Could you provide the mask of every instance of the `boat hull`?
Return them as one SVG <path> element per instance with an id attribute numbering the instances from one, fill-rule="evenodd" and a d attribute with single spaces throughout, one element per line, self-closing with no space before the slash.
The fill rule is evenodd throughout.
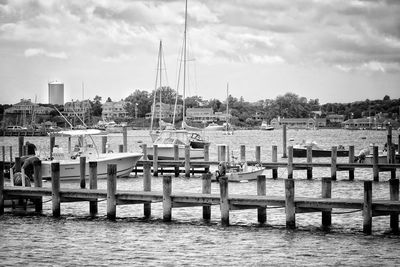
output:
<path id="1" fill-rule="evenodd" d="M 158 145 L 158 149 L 157 151 L 159 160 L 174 160 L 174 146 L 172 145 Z M 191 148 L 190 151 L 190 159 L 204 159 L 204 149 Z M 179 146 L 179 160 L 184 160 L 185 158 L 185 146 Z M 147 147 L 147 156 L 151 161 L 153 158 L 154 152 L 153 147 Z"/>
<path id="2" fill-rule="evenodd" d="M 330 150 L 314 149 L 312 151 L 312 157 L 331 157 L 331 152 Z M 293 157 L 298 157 L 303 158 L 307 157 L 307 149 L 305 148 L 293 148 Z M 337 157 L 348 157 L 349 155 L 349 151 L 347 150 L 337 150 Z"/>
<path id="3" fill-rule="evenodd" d="M 136 153 L 109 153 L 107 154 L 100 154 L 98 158 L 94 159 L 90 159 L 86 161 L 85 175 L 87 179 L 89 176 L 89 161 L 93 161 L 97 162 L 97 179 L 107 178 L 107 164 L 117 164 L 117 176 L 122 177 L 127 176 L 133 169 L 137 162 L 142 156 L 142 154 Z M 75 159 L 61 160 L 46 161 L 42 161 L 42 166 L 41 170 L 43 179 L 51 179 L 51 163 L 58 162 L 60 163 L 60 180 L 73 180 L 80 179 L 80 159 L 79 158 Z"/>

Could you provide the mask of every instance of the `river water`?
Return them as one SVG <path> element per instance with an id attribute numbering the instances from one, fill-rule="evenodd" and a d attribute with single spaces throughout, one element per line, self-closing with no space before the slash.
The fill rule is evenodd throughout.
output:
<path id="1" fill-rule="evenodd" d="M 328 232 L 320 229 L 321 213 L 296 214 L 296 230 L 285 230 L 285 208 L 267 209 L 267 224 L 261 227 L 257 223 L 257 212 L 253 210 L 230 211 L 230 227 L 221 227 L 219 206 L 212 206 L 210 222 L 202 221 L 202 207 L 172 209 L 172 223 L 162 223 L 162 203 L 152 204 L 152 216 L 150 220 L 143 220 L 143 205 L 126 205 L 117 207 L 117 221 L 111 222 L 106 219 L 106 201 L 99 201 L 99 215 L 90 219 L 88 203 L 62 203 L 61 208 L 61 219 L 51 217 L 51 200 L 46 198 L 42 215 L 26 214 L 20 210 L 18 217 L 7 211 L 0 219 L 0 266 L 72 266 L 77 265 L 100 266 L 205 266 L 213 265 L 228 266 L 372 266 L 380 265 L 387 266 L 400 265 L 398 250 L 400 246 L 400 236 L 389 233 L 389 217 L 373 217 L 372 236 L 362 234 L 362 212 L 354 210 L 350 213 L 342 210 L 333 210 L 332 227 Z M 240 144 L 246 145 L 246 159 L 255 160 L 255 146 L 261 145 L 261 161 L 271 161 L 271 145 L 278 145 L 278 161 L 282 161 L 282 130 L 269 131 L 237 131 L 232 137 L 213 132 L 207 136 L 212 143 L 210 150 L 210 160 L 217 160 L 217 144 L 227 144 L 235 156 L 239 156 Z M 356 152 L 372 143 L 383 147 L 387 135 L 386 131 L 306 130 L 287 130 L 288 145 L 297 143 L 304 139 L 316 141 L 320 146 L 328 148 L 334 145 L 354 145 Z M 348 181 L 348 172 L 339 172 L 337 181 L 332 182 L 332 197 L 363 198 L 363 180 L 372 180 L 372 170 L 356 170 L 354 181 Z M 322 177 L 331 175 L 329 168 L 314 169 L 314 179 L 307 181 L 305 171 L 294 171 L 296 196 L 320 197 Z M 172 180 L 172 192 L 201 192 L 201 179 L 179 177 Z M 284 179 L 287 175 L 285 169 L 279 169 L 277 180 L 269 179 L 272 171 L 264 171 L 267 178 L 267 195 L 284 196 Z M 140 151 L 140 143 L 151 143 L 146 131 L 128 131 L 128 151 Z M 373 183 L 373 198 L 387 199 L 389 195 L 389 173 L 380 173 L 380 182 Z M 256 182 L 229 184 L 229 194 L 256 194 Z M 118 179 L 117 189 L 142 190 L 142 177 L 132 177 Z M 35 144 L 42 155 L 48 154 L 48 137 L 25 137 Z M 117 150 L 122 141 L 122 136 L 116 134 L 109 137 L 111 148 Z M 17 138 L 1 137 L 1 145 L 13 145 L 13 152 L 17 151 Z M 151 190 L 162 191 L 162 177 L 153 177 Z M 79 182 L 62 182 L 62 187 L 79 188 Z M 219 193 L 218 184 L 212 183 L 212 193 Z M 57 139 L 55 143 L 66 147 L 66 140 Z M 106 181 L 100 180 L 98 188 L 106 188 Z M 317 162 L 329 162 L 329 158 L 312 159 Z M 393 131 L 394 141 L 398 142 L 398 131 Z M 101 137 L 94 137 L 95 142 L 100 146 Z M 50 186 L 50 182 L 44 182 L 44 186 Z M 305 160 L 295 158 L 295 162 Z"/>

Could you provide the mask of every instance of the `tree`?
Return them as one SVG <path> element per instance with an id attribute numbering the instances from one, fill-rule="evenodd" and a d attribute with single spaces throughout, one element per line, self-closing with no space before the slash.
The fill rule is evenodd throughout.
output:
<path id="1" fill-rule="evenodd" d="M 147 113 L 151 112 L 152 99 L 147 91 L 135 90 L 132 94 L 125 98 L 126 104 L 125 109 L 131 117 L 144 117 Z"/>
<path id="2" fill-rule="evenodd" d="M 97 95 L 95 95 L 93 103 L 91 100 L 90 102 L 91 104 L 92 116 L 96 116 L 100 117 L 102 114 L 102 106 L 101 101 L 102 97 Z"/>
<path id="3" fill-rule="evenodd" d="M 112 102 L 112 100 L 109 96 L 106 101 L 107 102 Z"/>

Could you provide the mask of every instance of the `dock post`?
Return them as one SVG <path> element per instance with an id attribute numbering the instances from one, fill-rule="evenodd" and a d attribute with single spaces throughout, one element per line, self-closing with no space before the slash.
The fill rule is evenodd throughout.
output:
<path id="1" fill-rule="evenodd" d="M 5 146 L 2 146 L 2 162 L 5 162 L 6 161 L 5 152 Z"/>
<path id="2" fill-rule="evenodd" d="M 13 150 L 11 145 L 9 150 L 10 156 L 10 165 L 13 161 Z"/>
<path id="3" fill-rule="evenodd" d="M 391 158 L 390 163 L 395 164 L 396 162 L 396 154 L 395 147 L 393 144 L 390 148 L 391 154 Z M 395 179 L 396 177 L 396 168 L 392 168 L 391 173 L 391 179 Z"/>
<path id="4" fill-rule="evenodd" d="M 246 146 L 244 145 L 240 145 L 240 160 L 241 162 L 245 162 L 246 160 Z"/>
<path id="5" fill-rule="evenodd" d="M 157 144 L 153 144 L 153 176 L 156 177 L 158 176 L 158 146 Z"/>
<path id="6" fill-rule="evenodd" d="M 80 158 L 80 188 L 83 189 L 86 187 L 86 179 L 85 181 L 86 175 L 86 157 L 82 156 Z"/>
<path id="7" fill-rule="evenodd" d="M 102 141 L 101 143 L 102 151 L 103 155 L 105 153 L 107 153 L 106 144 L 107 146 L 107 136 L 102 136 Z"/>
<path id="8" fill-rule="evenodd" d="M 256 162 L 261 163 L 261 146 L 256 146 L 255 151 L 255 158 Z"/>
<path id="9" fill-rule="evenodd" d="M 174 144 L 174 159 L 175 161 L 179 161 L 179 146 L 178 144 Z M 179 166 L 175 166 L 175 177 L 179 177 Z"/>
<path id="10" fill-rule="evenodd" d="M 331 198 L 332 185 L 331 178 L 324 177 L 323 179 L 322 177 L 322 188 L 321 197 L 324 198 Z M 332 219 L 331 218 L 332 212 L 330 208 L 329 211 L 322 211 L 322 224 L 323 228 L 327 228 L 331 226 Z"/>
<path id="11" fill-rule="evenodd" d="M 287 147 L 287 131 L 286 127 L 287 127 L 285 123 L 283 126 L 283 154 L 282 158 L 287 158 L 287 153 L 286 155 Z"/>
<path id="12" fill-rule="evenodd" d="M 226 145 L 226 158 L 228 162 L 229 162 L 231 158 L 230 155 L 230 149 L 229 145 Z"/>
<path id="13" fill-rule="evenodd" d="M 0 215 L 3 215 L 4 213 L 4 161 L 0 161 Z"/>
<path id="14" fill-rule="evenodd" d="M 72 152 L 72 146 L 71 141 L 72 143 L 71 138 L 71 136 L 68 136 L 68 153 L 71 154 Z"/>
<path id="15" fill-rule="evenodd" d="M 119 153 L 123 153 L 124 151 L 124 145 L 122 144 L 119 145 L 119 150 L 118 151 Z"/>
<path id="16" fill-rule="evenodd" d="M 390 186 L 390 200 L 397 201 L 399 200 L 399 179 L 391 179 L 389 180 Z M 394 233 L 398 233 L 399 231 L 399 213 L 397 212 L 392 212 L 390 216 L 390 227 L 392 232 Z"/>
<path id="17" fill-rule="evenodd" d="M 391 151 L 392 143 L 392 127 L 393 126 L 389 125 L 387 127 L 387 163 L 395 163 L 391 161 L 392 159 L 392 149 Z"/>
<path id="18" fill-rule="evenodd" d="M 355 155 L 354 145 L 350 145 L 352 146 L 349 146 L 349 163 L 354 163 Z M 354 180 L 354 172 L 355 174 L 354 168 L 353 168 L 349 170 L 349 180 L 352 181 Z"/>
<path id="19" fill-rule="evenodd" d="M 204 161 L 207 162 L 209 161 L 209 150 L 210 144 L 208 143 L 204 145 Z M 208 173 L 210 169 L 208 165 L 206 168 L 205 166 L 205 173 Z"/>
<path id="20" fill-rule="evenodd" d="M 220 192 L 220 200 L 221 220 L 221 224 L 224 226 L 229 226 L 229 204 L 228 181 L 228 177 L 224 176 L 223 176 L 219 178 Z"/>
<path id="21" fill-rule="evenodd" d="M 285 179 L 285 203 L 286 223 L 286 228 L 291 229 L 295 229 L 296 225 L 295 218 L 295 213 L 296 215 L 295 209 L 294 194 L 295 196 L 294 180 L 292 179 Z"/>
<path id="22" fill-rule="evenodd" d="M 15 160 L 15 173 L 20 172 L 21 172 L 21 165 L 22 167 L 21 159 L 20 157 L 16 157 Z M 11 177 L 10 178 L 11 180 Z"/>
<path id="23" fill-rule="evenodd" d="M 172 201 L 171 197 L 172 187 L 172 181 L 171 176 L 163 176 L 163 220 L 164 222 L 168 222 L 171 221 L 172 217 Z"/>
<path id="24" fill-rule="evenodd" d="M 293 146 L 289 146 L 288 149 L 288 164 L 287 168 L 288 174 L 288 179 L 292 179 L 293 177 Z"/>
<path id="25" fill-rule="evenodd" d="M 366 234 L 371 234 L 372 230 L 372 181 L 364 181 L 364 194 L 363 213 L 363 232 Z"/>
<path id="26" fill-rule="evenodd" d="M 34 181 L 34 186 L 37 187 L 42 187 L 42 180 L 41 165 L 41 161 L 35 161 L 34 164 L 34 171 L 33 175 Z M 38 213 L 42 212 L 43 208 L 43 198 L 41 197 L 37 199 L 35 199 L 35 211 Z"/>
<path id="27" fill-rule="evenodd" d="M 24 147 L 24 136 L 19 136 L 18 139 L 18 147 L 19 157 L 22 157 L 24 154 L 23 145 Z"/>
<path id="28" fill-rule="evenodd" d="M 142 155 L 143 160 L 148 160 L 147 151 L 147 144 L 143 144 L 141 145 L 142 149 L 143 157 Z"/>
<path id="29" fill-rule="evenodd" d="M 227 161 L 226 154 L 226 145 L 221 145 L 221 156 L 220 154 L 221 158 L 221 161 L 225 162 Z"/>
<path id="30" fill-rule="evenodd" d="M 97 162 L 95 161 L 89 161 L 89 188 L 95 190 L 97 189 Z M 90 216 L 93 217 L 98 213 L 98 209 L 97 198 L 96 200 L 92 201 L 89 202 L 89 206 Z"/>
<path id="31" fill-rule="evenodd" d="M 373 180 L 377 182 L 379 181 L 379 169 L 378 164 L 379 160 L 378 151 L 378 146 L 374 146 L 373 149 Z"/>
<path id="32" fill-rule="evenodd" d="M 265 196 L 266 194 L 266 179 L 265 175 L 258 175 L 257 178 L 257 195 L 260 196 Z M 258 216 L 258 220 L 259 224 L 263 224 L 266 222 L 267 218 L 266 207 L 262 207 L 264 208 L 258 208 L 257 210 Z"/>
<path id="33" fill-rule="evenodd" d="M 312 146 L 310 145 L 308 146 L 307 147 L 307 162 L 308 164 L 312 164 Z M 313 168 L 311 167 L 307 167 L 307 179 L 312 179 L 313 175 Z"/>
<path id="34" fill-rule="evenodd" d="M 53 149 L 55 145 L 55 137 L 54 135 L 50 135 L 50 157 L 52 160 L 53 156 Z"/>
<path id="35" fill-rule="evenodd" d="M 107 167 L 107 175 L 108 173 L 107 180 L 107 218 L 110 220 L 115 220 L 116 218 L 116 186 L 117 188 L 116 181 L 116 177 L 117 165 L 115 164 L 108 164 Z"/>
<path id="36" fill-rule="evenodd" d="M 331 149 L 331 178 L 332 180 L 336 180 L 337 178 L 337 147 L 335 146 L 334 145 Z"/>
<path id="37" fill-rule="evenodd" d="M 272 147 L 272 162 L 276 163 L 277 161 L 277 147 L 278 146 L 274 145 Z M 278 169 L 277 167 L 273 167 L 272 170 L 272 177 L 273 179 L 277 179 L 278 177 Z"/>
<path id="38" fill-rule="evenodd" d="M 146 191 L 151 191 L 151 163 L 149 162 L 144 162 L 143 167 L 143 190 Z M 144 208 L 144 217 L 146 218 L 150 218 L 151 216 L 151 203 L 144 203 L 143 210 Z"/>
<path id="39" fill-rule="evenodd" d="M 190 145 L 185 145 L 185 177 L 190 177 Z"/>
<path id="40" fill-rule="evenodd" d="M 127 151 L 128 146 L 127 139 L 127 127 L 125 126 L 123 126 L 123 152 L 127 152 L 128 150 Z"/>
<path id="41" fill-rule="evenodd" d="M 211 178 L 212 174 L 208 172 L 202 175 L 202 193 L 205 194 L 211 194 Z M 211 218 L 211 206 L 207 205 L 209 206 L 203 206 L 203 220 L 209 221 Z"/>
<path id="42" fill-rule="evenodd" d="M 52 194 L 52 209 L 53 217 L 60 217 L 61 213 L 60 212 L 61 205 L 60 190 L 60 166 L 59 162 L 53 162 L 55 163 L 51 163 L 51 174 Z"/>

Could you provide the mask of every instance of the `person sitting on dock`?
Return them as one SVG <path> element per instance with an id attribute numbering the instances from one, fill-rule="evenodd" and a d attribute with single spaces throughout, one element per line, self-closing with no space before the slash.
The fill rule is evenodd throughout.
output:
<path id="1" fill-rule="evenodd" d="M 36 153 L 36 147 L 32 142 L 31 144 L 28 140 L 25 145 L 27 146 L 27 155 L 32 156 L 34 156 Z"/>

